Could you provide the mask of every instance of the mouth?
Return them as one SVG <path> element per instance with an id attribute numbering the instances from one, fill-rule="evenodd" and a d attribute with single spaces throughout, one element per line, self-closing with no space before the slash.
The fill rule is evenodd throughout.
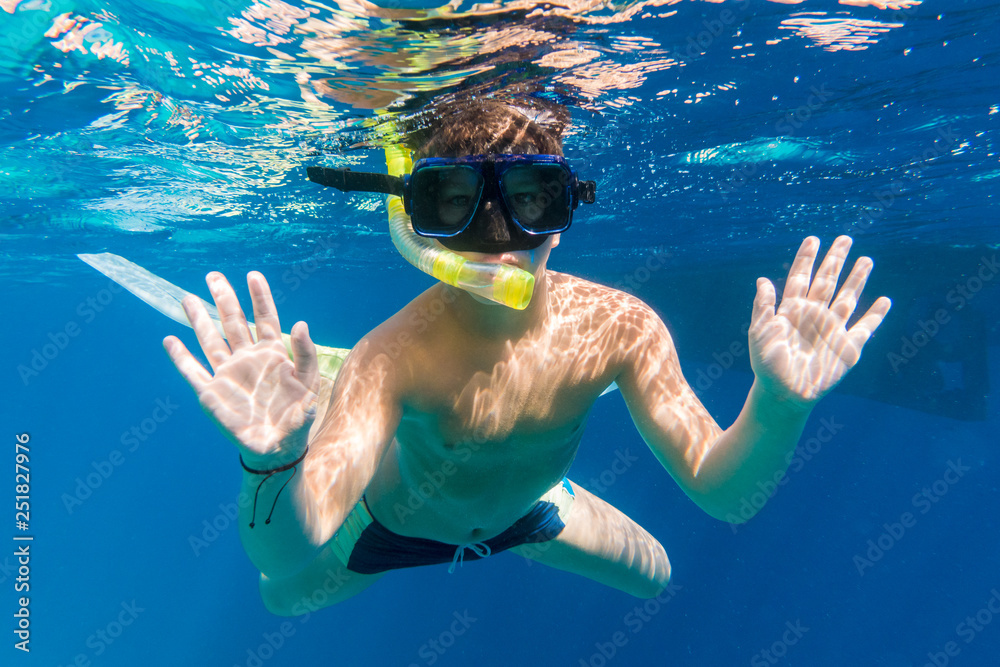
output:
<path id="1" fill-rule="evenodd" d="M 475 255 L 472 261 L 494 264 L 504 264 L 527 270 L 531 263 L 528 251 L 520 251 L 518 252 L 490 253 L 468 253 Z"/>

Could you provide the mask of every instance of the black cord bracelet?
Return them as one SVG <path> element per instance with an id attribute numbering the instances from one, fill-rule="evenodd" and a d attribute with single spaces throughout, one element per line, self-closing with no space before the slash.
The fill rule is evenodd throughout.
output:
<path id="1" fill-rule="evenodd" d="M 252 515 L 249 525 L 251 529 L 255 527 L 255 520 L 257 499 L 262 485 L 275 474 L 291 469 L 294 471 L 277 492 L 270 512 L 264 524 L 269 524 L 278 500 L 282 491 L 296 474 L 298 465 L 304 460 L 309 450 L 308 445 L 304 452 L 295 460 L 287 464 L 271 470 L 259 470 L 251 468 L 244 462 L 241 454 L 239 457 L 240 463 L 244 470 L 252 474 L 267 475 L 260 483 L 255 491 Z"/>

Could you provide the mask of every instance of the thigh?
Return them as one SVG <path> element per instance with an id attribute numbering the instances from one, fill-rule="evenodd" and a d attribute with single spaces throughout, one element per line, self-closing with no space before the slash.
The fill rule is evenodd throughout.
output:
<path id="1" fill-rule="evenodd" d="M 321 608 L 341 602 L 361 592 L 382 577 L 384 573 L 372 574 L 359 574 L 348 569 L 327 545 L 312 563 L 299 573 L 291 577 L 280 579 L 271 579 L 261 574 L 260 583 L 260 592 L 265 605 L 272 613 L 283 616 L 294 616 L 314 612 Z"/>
<path id="2" fill-rule="evenodd" d="M 524 544 L 510 550 L 515 553 L 552 567 L 586 577 L 641 598 L 655 597 L 666 588 L 670 577 L 670 564 L 664 549 L 649 533 L 614 507 L 572 482 L 575 498 L 565 527 L 555 539 L 546 542 Z"/>

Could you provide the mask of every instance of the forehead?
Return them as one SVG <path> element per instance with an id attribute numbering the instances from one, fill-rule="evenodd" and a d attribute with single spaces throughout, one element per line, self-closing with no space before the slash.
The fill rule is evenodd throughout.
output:
<path id="1" fill-rule="evenodd" d="M 465 121 L 440 126 L 416 152 L 416 158 L 433 157 L 461 157 L 472 155 L 492 153 L 497 154 L 549 154 L 562 155 L 562 147 L 558 136 L 531 122 L 505 123 L 498 127 L 496 123 Z"/>
<path id="2" fill-rule="evenodd" d="M 507 145 L 479 144 L 441 145 L 431 144 L 414 153 L 414 159 L 429 158 L 461 158 L 470 156 L 491 154 L 500 155 L 530 155 L 547 154 L 562 155 L 562 151 L 552 151 L 533 144 Z"/>

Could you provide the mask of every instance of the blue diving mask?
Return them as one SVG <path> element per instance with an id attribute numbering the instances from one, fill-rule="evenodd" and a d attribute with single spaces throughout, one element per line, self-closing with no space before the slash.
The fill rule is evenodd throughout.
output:
<path id="1" fill-rule="evenodd" d="M 385 175 L 315 167 L 308 168 L 309 180 L 345 191 L 382 192 L 401 196 L 414 231 L 421 236 L 435 238 L 451 250 L 493 253 L 534 249 L 541 245 L 548 236 L 565 231 L 571 226 L 573 212 L 580 202 L 594 203 L 596 194 L 596 182 L 581 181 L 562 156 L 538 154 L 487 154 L 452 158 L 427 158 L 416 161 L 410 174 L 400 178 Z"/>

